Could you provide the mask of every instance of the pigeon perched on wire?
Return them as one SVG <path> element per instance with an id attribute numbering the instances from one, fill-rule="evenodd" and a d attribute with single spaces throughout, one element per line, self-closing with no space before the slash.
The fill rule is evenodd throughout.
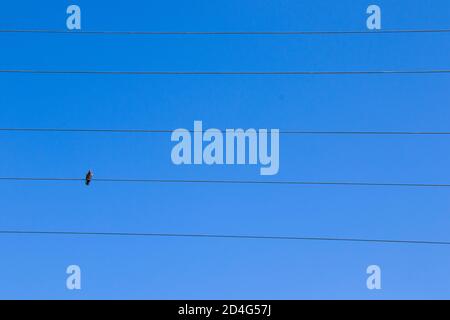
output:
<path id="1" fill-rule="evenodd" d="M 93 172 L 90 170 L 89 170 L 86 175 L 85 180 L 86 187 L 87 186 L 89 186 L 92 180 L 93 176 Z"/>

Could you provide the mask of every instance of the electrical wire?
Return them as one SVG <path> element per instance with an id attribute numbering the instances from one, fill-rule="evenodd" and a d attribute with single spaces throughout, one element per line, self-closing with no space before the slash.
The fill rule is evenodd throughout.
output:
<path id="1" fill-rule="evenodd" d="M 23 132 L 46 133 L 138 133 L 147 134 L 170 133 L 174 133 L 173 129 L 128 129 L 98 129 L 76 128 L 16 128 L 10 127 L 8 128 L 4 127 L 0 128 L 0 132 Z M 291 130 L 280 130 L 279 134 L 294 135 L 450 135 L 450 131 L 313 131 Z M 204 131 L 185 130 L 190 133 L 202 132 Z M 216 129 L 223 133 L 226 133 L 226 130 Z"/>
<path id="2" fill-rule="evenodd" d="M 413 75 L 436 74 L 450 74 L 450 69 L 398 70 L 377 70 L 355 71 L 127 71 L 113 70 L 109 71 L 93 70 L 56 70 L 34 69 L 0 69 L 0 73 L 5 74 L 29 74 L 52 75 L 110 75 L 161 76 L 285 76 L 332 75 L 336 76 L 353 75 Z"/>
<path id="3" fill-rule="evenodd" d="M 1 29 L 0 33 L 9 34 L 52 34 L 75 35 L 159 35 L 163 35 L 202 36 L 216 36 L 214 35 L 235 36 L 245 35 L 252 36 L 272 36 L 321 35 L 349 35 L 402 34 L 421 34 L 434 33 L 439 34 L 446 33 L 450 33 L 450 29 L 402 29 L 380 30 L 348 30 L 338 31 L 334 30 L 314 31 L 115 31 L 111 30 L 85 31 L 76 31 L 49 29 Z"/>
<path id="4" fill-rule="evenodd" d="M 18 230 L 0 230 L 0 235 L 39 235 L 43 236 L 47 235 L 54 236 L 103 236 L 126 237 L 153 237 L 176 238 L 195 238 L 218 239 L 254 240 L 274 240 L 297 241 L 311 241 L 334 242 L 372 243 L 383 244 L 404 244 L 427 245 L 442 245 L 449 246 L 450 242 L 446 241 L 409 240 L 375 239 L 351 238 L 314 237 L 275 236 L 241 235 L 209 234 L 192 234 L 170 233 L 147 233 L 125 232 L 92 232 L 70 231 L 40 231 Z"/>
<path id="5" fill-rule="evenodd" d="M 290 181 L 260 180 L 207 180 L 185 179 L 131 179 L 109 178 L 98 178 L 92 179 L 92 183 L 98 182 L 111 183 L 150 183 L 155 184 L 159 183 L 164 184 L 222 184 L 245 185 L 294 185 L 317 186 L 338 186 L 383 187 L 395 187 L 428 188 L 450 188 L 450 184 L 418 183 L 387 183 L 365 182 L 354 182 L 350 181 L 346 182 L 338 181 Z M 65 182 L 86 181 L 82 178 L 63 178 L 41 177 L 0 177 L 0 181 L 45 182 Z"/>

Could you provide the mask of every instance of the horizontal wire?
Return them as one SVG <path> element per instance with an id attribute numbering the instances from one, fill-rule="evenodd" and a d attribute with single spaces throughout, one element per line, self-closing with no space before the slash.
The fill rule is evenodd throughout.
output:
<path id="1" fill-rule="evenodd" d="M 147 133 L 151 134 L 155 133 L 173 133 L 175 129 L 154 129 L 156 130 L 148 129 L 95 129 L 73 128 L 0 128 L 0 132 L 26 132 L 49 133 L 55 132 L 56 133 L 141 133 L 145 134 Z M 280 130 L 279 134 L 318 135 L 450 135 L 450 131 L 406 131 L 311 131 L 289 130 Z M 185 130 L 190 133 L 200 133 L 205 131 Z M 225 134 L 226 130 L 219 129 L 215 129 Z"/>
<path id="2" fill-rule="evenodd" d="M 182 184 L 225 184 L 258 185 L 306 185 L 329 186 L 341 186 L 394 187 L 444 188 L 450 188 L 450 184 L 411 183 L 386 183 L 364 182 L 350 182 L 328 181 L 281 181 L 245 180 L 205 180 L 183 179 L 130 179 L 108 178 L 96 178 L 91 180 L 93 182 L 120 183 L 153 183 Z M 70 182 L 77 181 L 85 181 L 85 179 L 79 178 L 55 178 L 23 177 L 0 177 L 0 181 L 20 181 L 43 182 L 62 182 L 66 181 Z"/>
<path id="3" fill-rule="evenodd" d="M 450 29 L 403 29 L 381 30 L 360 30 L 334 31 L 330 30 L 320 31 L 111 31 L 100 30 L 96 31 L 76 31 L 49 29 L 1 29 L 0 33 L 7 33 L 16 34 L 20 33 L 41 34 L 60 34 L 83 35 L 188 35 L 226 35 L 257 35 L 267 36 L 276 35 L 329 35 L 351 35 L 382 34 L 411 34 L 434 33 L 450 33 Z"/>
<path id="4" fill-rule="evenodd" d="M 377 239 L 347 238 L 317 237 L 305 237 L 283 236 L 269 236 L 247 235 L 236 235 L 214 234 L 192 234 L 170 233 L 145 233 L 123 232 L 91 232 L 69 231 L 39 231 L 17 230 L 0 230 L 0 234 L 7 235 L 45 235 L 76 236 L 104 236 L 127 237 L 163 237 L 167 238 L 171 237 L 176 238 L 203 238 L 230 239 L 253 240 L 274 240 L 307 241 L 345 242 L 375 243 L 382 244 L 411 244 L 434 245 L 450 245 L 450 242 L 444 241 L 405 240 Z"/>
<path id="5" fill-rule="evenodd" d="M 50 181 L 58 182 L 59 181 L 63 182 L 66 181 L 85 181 L 85 179 L 79 178 L 43 178 L 23 177 L 0 177 L 0 181 L 35 181 L 39 182 Z"/>
<path id="6" fill-rule="evenodd" d="M 0 73 L 7 74 L 36 74 L 59 75 L 143 75 L 178 75 L 182 76 L 184 75 L 215 76 L 213 75 L 222 76 L 246 75 L 251 76 L 284 76 L 331 75 L 389 75 L 398 74 L 402 75 L 421 74 L 450 74 L 450 69 L 407 70 L 378 70 L 356 71 L 119 71 L 83 70 L 60 70 L 16 69 L 0 69 Z"/>

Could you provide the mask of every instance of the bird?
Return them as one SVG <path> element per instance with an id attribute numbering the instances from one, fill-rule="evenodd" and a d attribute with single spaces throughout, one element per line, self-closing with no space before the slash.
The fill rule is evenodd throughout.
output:
<path id="1" fill-rule="evenodd" d="M 89 186 L 92 180 L 93 176 L 93 172 L 90 170 L 89 170 L 86 175 L 85 180 L 86 187 L 87 186 Z"/>

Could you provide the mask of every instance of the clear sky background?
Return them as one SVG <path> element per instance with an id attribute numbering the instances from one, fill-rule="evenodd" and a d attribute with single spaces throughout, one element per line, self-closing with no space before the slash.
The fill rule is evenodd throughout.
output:
<path id="1" fill-rule="evenodd" d="M 445 246 L 247 240 L 0 235 L 0 298 L 183 298 L 252 298 L 257 299 L 342 298 L 450 298 L 450 248 Z M 0 127 L 119 128 L 165 129 L 192 128 L 194 120 L 203 120 L 205 128 L 278 128 L 282 130 L 393 131 L 450 131 L 450 75 L 296 76 L 154 76 L 22 75 L 0 74 Z M 450 241 L 450 190 L 436 189 L 369 187 L 108 184 L 96 182 L 88 188 L 77 182 L 46 183 L 0 182 L 0 229 L 239 234 L 437 240 Z M 450 183 L 450 138 L 431 136 L 281 136 L 280 173 L 274 177 L 259 177 L 259 166 L 177 167 L 170 162 L 172 144 L 168 134 L 152 135 L 0 133 L 0 176 L 81 177 L 92 168 L 97 178 L 254 179 L 423 183 Z M 0 67 L 4 69 L 55 69 L 186 71 L 253 71 L 423 69 L 449 69 L 450 34 L 313 36 L 116 36 L 0 34 Z M 374 2 L 382 7 L 384 29 L 450 28 L 450 3 L 445 0 L 381 1 L 345 0 L 337 1 L 255 0 L 81 1 L 83 30 L 219 31 L 366 30 L 366 7 Z M 4 1 L 0 6 L 0 29 L 65 29 L 66 9 L 73 2 L 41 0 L 37 1 Z M 82 268 L 82 291 L 66 290 L 66 266 L 77 263 Z M 375 263 L 382 268 L 382 291 L 369 291 L 366 287 L 366 267 Z"/>

